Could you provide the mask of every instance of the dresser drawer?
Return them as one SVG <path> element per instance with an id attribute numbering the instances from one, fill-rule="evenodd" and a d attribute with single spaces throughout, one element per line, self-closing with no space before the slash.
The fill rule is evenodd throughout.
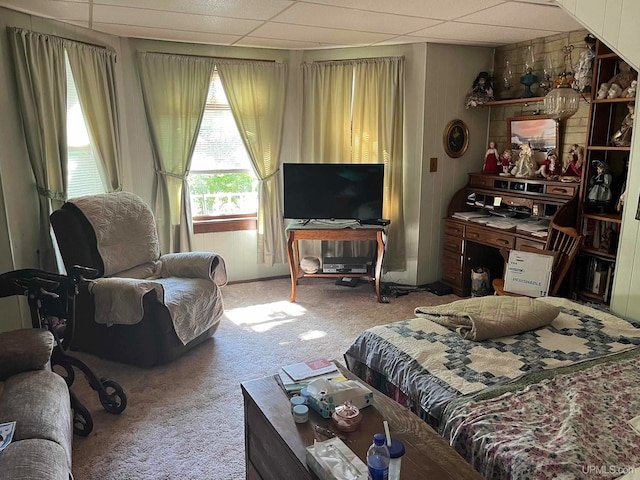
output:
<path id="1" fill-rule="evenodd" d="M 472 227 L 467 227 L 465 237 L 469 240 L 501 248 L 514 248 L 515 244 L 515 239 L 514 235 L 492 230 L 485 230 Z"/>
<path id="2" fill-rule="evenodd" d="M 550 185 L 546 187 L 546 193 L 549 195 L 560 195 L 570 197 L 574 196 L 578 189 L 578 185 L 573 185 L 569 184 L 565 186 Z"/>
<path id="3" fill-rule="evenodd" d="M 444 241 L 444 252 L 454 252 L 452 253 L 462 254 L 463 252 L 464 239 L 461 237 L 453 236 L 445 234 Z"/>
<path id="4" fill-rule="evenodd" d="M 448 220 L 445 223 L 445 235 L 453 236 L 464 237 L 465 231 L 465 226 Z"/>
<path id="5" fill-rule="evenodd" d="M 452 268 L 448 268 L 445 264 L 443 267 L 443 280 L 451 285 L 459 288 L 463 288 L 462 279 L 462 271 L 458 269 Z"/>
<path id="6" fill-rule="evenodd" d="M 533 248 L 536 249 L 543 250 L 546 242 L 537 242 L 533 240 L 518 238 L 516 238 L 515 245 L 515 250 L 524 250 Z"/>
<path id="7" fill-rule="evenodd" d="M 459 253 L 451 252 L 445 250 L 443 253 L 443 268 L 451 270 L 462 270 L 463 256 Z"/>
<path id="8" fill-rule="evenodd" d="M 471 186 L 493 188 L 494 186 L 494 179 L 490 177 L 478 176 L 471 176 L 470 179 L 470 184 Z"/>

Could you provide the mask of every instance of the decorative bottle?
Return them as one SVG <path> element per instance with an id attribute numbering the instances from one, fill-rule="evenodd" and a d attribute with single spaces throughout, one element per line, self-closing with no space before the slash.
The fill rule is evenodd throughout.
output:
<path id="1" fill-rule="evenodd" d="M 385 442 L 386 442 L 385 434 L 379 433 L 374 434 L 374 443 L 369 448 L 367 454 L 367 463 L 370 480 L 388 480 L 389 472 L 390 454 Z"/>

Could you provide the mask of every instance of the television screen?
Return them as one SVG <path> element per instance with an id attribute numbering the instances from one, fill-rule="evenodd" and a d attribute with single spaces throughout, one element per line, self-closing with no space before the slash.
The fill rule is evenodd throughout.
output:
<path id="1" fill-rule="evenodd" d="M 382 217 L 384 164 L 302 164 L 286 163 L 283 165 L 284 195 L 284 218 L 304 220 L 315 219 L 353 219 L 358 220 L 377 219 Z"/>

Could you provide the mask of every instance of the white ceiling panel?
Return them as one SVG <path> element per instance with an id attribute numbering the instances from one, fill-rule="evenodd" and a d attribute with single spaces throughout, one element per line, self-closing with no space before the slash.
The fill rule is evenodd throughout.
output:
<path id="1" fill-rule="evenodd" d="M 147 28 L 168 29 L 214 33 L 230 35 L 244 35 L 259 26 L 263 22 L 255 20 L 229 18 L 207 15 L 202 15 L 152 10 L 140 10 L 135 8 L 97 5 L 94 6 L 93 21 L 97 23 L 102 23 L 126 25 L 131 27 L 136 26 Z"/>
<path id="2" fill-rule="evenodd" d="M 571 19 L 567 19 L 565 15 L 556 15 L 557 11 L 557 7 L 528 3 L 510 2 L 505 4 L 467 15 L 457 18 L 458 21 L 488 25 L 494 25 L 509 26 L 521 28 L 531 28 L 535 25 L 541 30 L 547 30 L 556 32 L 561 31 L 565 31 L 565 29 L 576 30 L 583 28 L 577 21 Z"/>
<path id="3" fill-rule="evenodd" d="M 134 1 L 128 0 L 98 0 L 95 5 L 131 7 L 142 10 L 155 10 L 188 13 L 202 15 L 213 15 L 224 17 L 266 20 L 270 19 L 295 3 L 293 0 L 190 0 L 138 0 Z"/>
<path id="4" fill-rule="evenodd" d="M 317 5 L 305 3 L 298 3 L 275 17 L 273 21 L 283 23 L 305 25 L 338 29 L 353 30 L 367 32 L 379 32 L 398 35 L 404 34 L 440 23 L 440 21 L 402 15 L 384 14 L 348 8 Z"/>
<path id="5" fill-rule="evenodd" d="M 318 49 L 370 45 L 386 45 L 421 42 L 433 42 L 466 45 L 499 46 L 584 28 L 552 0 L 252 0 L 0 0 L 0 6 L 38 16 L 89 27 L 101 32 L 120 36 L 175 41 L 285 49 Z"/>
<path id="6" fill-rule="evenodd" d="M 393 1 L 385 0 L 318 0 L 310 2 L 313 3 L 347 7 L 360 10 L 403 15 L 444 20 L 451 20 L 460 16 L 465 15 L 504 3 L 504 0 L 449 0 L 437 1 L 431 0 L 427 1 L 423 0 L 397 0 Z"/>

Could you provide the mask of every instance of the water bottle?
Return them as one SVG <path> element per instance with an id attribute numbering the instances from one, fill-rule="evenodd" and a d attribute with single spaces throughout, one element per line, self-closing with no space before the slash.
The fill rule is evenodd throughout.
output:
<path id="1" fill-rule="evenodd" d="M 369 448 L 367 454 L 367 461 L 369 476 L 369 480 L 388 480 L 389 471 L 390 455 L 388 448 L 386 445 L 386 438 L 384 434 L 380 433 L 376 433 L 374 436 L 374 443 Z"/>

